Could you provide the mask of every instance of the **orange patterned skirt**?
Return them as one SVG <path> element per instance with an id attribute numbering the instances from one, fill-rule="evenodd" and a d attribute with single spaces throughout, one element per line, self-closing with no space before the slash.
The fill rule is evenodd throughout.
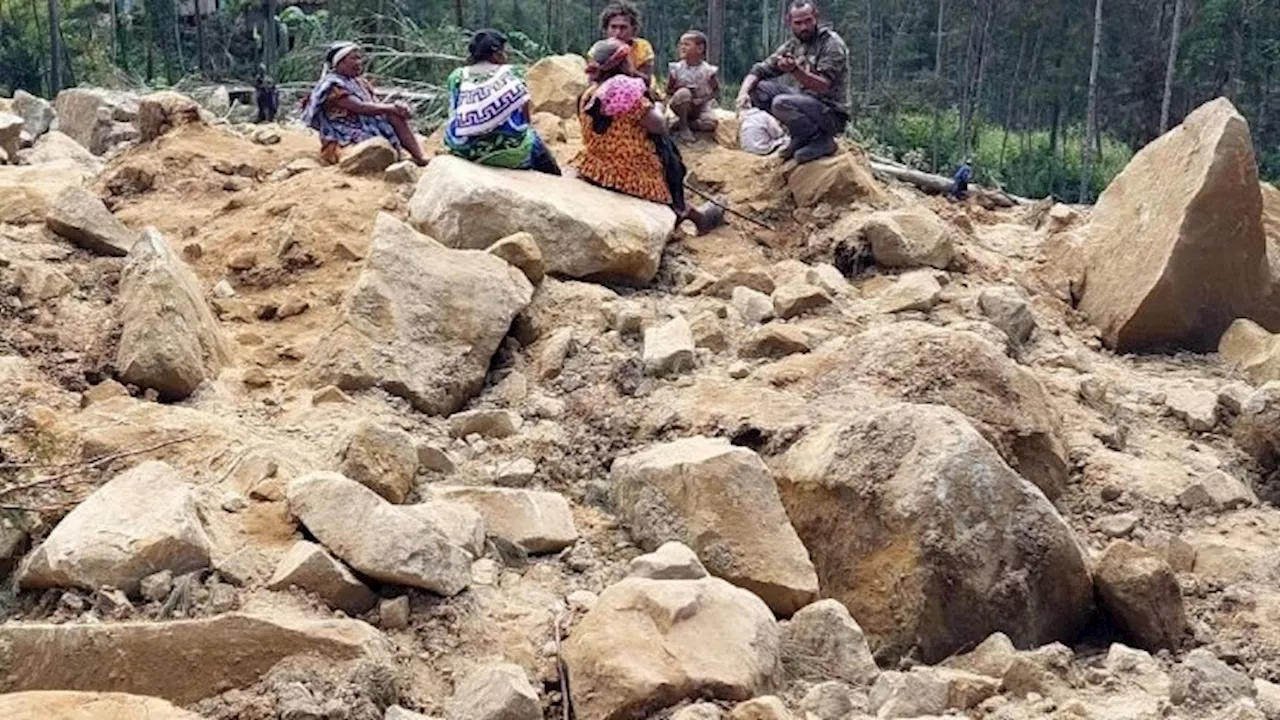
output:
<path id="1" fill-rule="evenodd" d="M 593 183 L 612 190 L 660 204 L 672 205 L 673 199 L 664 178 L 663 167 L 652 140 L 640 121 L 649 111 L 651 103 L 645 99 L 633 110 L 614 117 L 605 133 L 595 133 L 591 116 L 581 109 L 579 114 L 584 146 L 574 162 L 581 176 Z"/>

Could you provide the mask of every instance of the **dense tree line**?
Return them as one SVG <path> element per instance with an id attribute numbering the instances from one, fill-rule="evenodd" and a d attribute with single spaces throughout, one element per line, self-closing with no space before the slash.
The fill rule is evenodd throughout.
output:
<path id="1" fill-rule="evenodd" d="M 1093 196 L 1133 152 L 1201 103 L 1221 94 L 1231 98 L 1250 120 L 1264 176 L 1280 178 L 1280 3 L 1275 0 L 824 0 L 821 12 L 849 44 L 857 117 L 851 132 L 869 148 L 921 168 L 945 171 L 967 155 L 976 158 L 979 178 L 1025 195 Z M 259 62 L 270 64 L 283 81 L 306 81 L 316 74 L 320 46 L 341 36 L 362 39 L 374 48 L 374 71 L 429 93 L 462 55 L 464 29 L 491 26 L 508 31 L 519 54 L 531 60 L 546 53 L 583 52 L 599 35 L 597 17 L 604 0 L 302 0 L 197 0 L 209 13 L 194 13 L 194 0 L 0 0 L 0 91 L 20 87 L 46 94 L 54 87 L 79 82 L 163 85 L 195 75 L 214 80 L 248 79 Z M 786 38 L 785 0 L 641 0 L 645 35 L 657 48 L 659 69 L 673 58 L 679 34 L 691 27 L 709 32 L 719 61 L 727 100 L 750 65 Z"/>

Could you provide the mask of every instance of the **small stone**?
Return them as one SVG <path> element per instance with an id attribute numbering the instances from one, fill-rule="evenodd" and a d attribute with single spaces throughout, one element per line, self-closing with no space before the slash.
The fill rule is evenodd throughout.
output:
<path id="1" fill-rule="evenodd" d="M 805 282 L 792 282 L 777 288 L 773 294 L 772 299 L 775 315 L 781 319 L 788 319 L 831 304 L 832 300 L 825 290 Z"/>
<path id="2" fill-rule="evenodd" d="M 805 696 L 801 703 L 801 709 L 805 718 L 816 718 L 816 720 L 842 720 L 854 712 L 855 706 L 852 695 L 852 689 L 846 684 L 836 681 L 828 681 L 813 686 Z"/>
<path id="3" fill-rule="evenodd" d="M 393 705 L 386 710 L 383 720 L 431 720 L 426 715 L 408 710 L 398 705 Z"/>
<path id="4" fill-rule="evenodd" d="M 769 296 L 776 290 L 776 285 L 772 276 L 768 271 L 756 268 L 734 269 L 723 276 L 707 291 L 712 295 L 724 299 L 731 298 L 733 289 L 740 286 L 749 288 Z"/>
<path id="5" fill-rule="evenodd" d="M 300 540 L 282 558 L 267 586 L 271 590 L 285 590 L 293 586 L 314 594 L 331 607 L 353 616 L 372 609 L 377 599 L 373 592 L 361 582 L 343 565 L 317 544 Z"/>
<path id="6" fill-rule="evenodd" d="M 339 163 L 340 170 L 348 174 L 367 175 L 382 173 L 391 165 L 396 162 L 397 156 L 396 150 L 386 139 L 379 136 L 360 143 L 343 151 L 343 156 Z"/>
<path id="7" fill-rule="evenodd" d="M 546 267 L 540 247 L 532 235 L 526 232 L 520 232 L 497 241 L 485 251 L 504 260 L 524 273 L 528 280 L 536 286 L 544 279 L 546 272 Z"/>
<path id="8" fill-rule="evenodd" d="M 558 328 L 546 340 L 538 357 L 538 374 L 541 379 L 548 380 L 555 378 L 561 373 L 567 360 L 576 349 L 576 343 L 573 328 Z"/>
<path id="9" fill-rule="evenodd" d="M 714 313 L 706 312 L 696 317 L 691 326 L 696 348 L 705 348 L 713 352 L 722 352 L 728 349 L 728 340 L 723 329 L 721 320 Z"/>
<path id="10" fill-rule="evenodd" d="M 384 172 L 384 180 L 393 184 L 411 184 L 416 182 L 419 174 L 419 168 L 411 161 L 406 160 L 394 163 L 386 168 Z"/>
<path id="11" fill-rule="evenodd" d="M 1209 432 L 1218 424 L 1218 395 L 1211 391 L 1186 388 L 1173 388 L 1166 392 L 1165 404 L 1171 415 L 1180 420 L 1193 432 Z"/>
<path id="12" fill-rule="evenodd" d="M 774 322 L 766 325 L 753 332 L 739 348 L 739 355 L 744 358 L 752 359 L 763 358 L 780 358 L 793 354 L 810 352 L 812 348 L 807 335 L 801 330 L 792 326 Z"/>
<path id="13" fill-rule="evenodd" d="M 214 286 L 213 291 L 214 296 L 223 299 L 232 298 L 236 296 L 236 292 L 227 279 L 222 279 Z"/>
<path id="14" fill-rule="evenodd" d="M 1004 331 L 1012 343 L 1019 346 L 1025 344 L 1031 337 L 1036 327 L 1036 321 L 1031 311 L 1030 304 L 1020 291 L 1013 287 L 1003 286 L 984 290 L 979 297 L 979 305 L 982 311 L 990 320 L 992 324 Z"/>
<path id="15" fill-rule="evenodd" d="M 134 608 L 125 593 L 115 588 L 104 587 L 99 589 L 95 595 L 94 605 L 99 614 L 104 617 L 118 620 L 126 618 L 133 614 Z"/>
<path id="16" fill-rule="evenodd" d="M 686 706 L 678 710 L 671 716 L 671 720 L 722 720 L 724 714 L 719 706 L 709 703 L 696 703 Z"/>
<path id="17" fill-rule="evenodd" d="M 900 276 L 896 282 L 881 294 L 878 301 L 879 309 L 885 313 L 894 313 L 908 311 L 928 311 L 938 303 L 941 295 L 941 286 L 936 279 L 933 271 L 921 270 L 906 273 Z"/>
<path id="18" fill-rule="evenodd" d="M 300 315 L 305 312 L 310 308 L 310 304 L 307 300 L 299 298 L 290 298 L 283 303 L 278 310 L 276 316 L 279 320 Z"/>
<path id="19" fill-rule="evenodd" d="M 566 598 L 566 600 L 570 609 L 579 612 L 585 612 L 589 611 L 595 606 L 598 601 L 598 597 L 595 593 L 585 590 L 577 590 L 569 594 Z"/>
<path id="20" fill-rule="evenodd" d="M 692 370 L 696 363 L 695 343 L 690 325 L 683 317 L 676 317 L 662 326 L 647 329 L 644 334 L 643 361 L 646 374 L 654 376 L 676 375 Z"/>
<path id="21" fill-rule="evenodd" d="M 447 704 L 445 713 L 448 720 L 542 720 L 543 714 L 540 702 L 524 671 L 520 666 L 508 663 L 502 663 L 485 666 L 469 674 L 457 685 L 453 696 Z"/>
<path id="22" fill-rule="evenodd" d="M 736 706 L 730 715 L 731 720 L 791 720 L 791 716 L 780 699 L 775 696 L 764 696 L 751 699 Z"/>
<path id="23" fill-rule="evenodd" d="M 731 302 L 734 310 L 743 321 L 749 324 L 761 324 L 774 318 L 774 307 L 773 302 L 769 296 L 747 287 L 739 286 L 733 289 Z"/>
<path id="24" fill-rule="evenodd" d="M 163 602 L 167 600 L 173 589 L 173 573 L 166 570 L 144 577 L 140 582 L 140 594 L 142 598 L 150 602 Z"/>
<path id="25" fill-rule="evenodd" d="M 360 420 L 346 430 L 337 443 L 337 470 L 346 476 L 373 490 L 392 503 L 402 504 L 413 489 L 413 481 L 417 471 L 418 453 L 410 436 L 402 430 L 367 420 Z"/>
<path id="26" fill-rule="evenodd" d="M 409 624 L 410 605 L 408 596 L 401 596 L 391 599 L 384 599 L 379 602 L 379 626 L 385 630 L 398 630 L 407 628 Z"/>
<path id="27" fill-rule="evenodd" d="M 749 376 L 752 370 L 752 366 L 748 363 L 744 361 L 736 361 L 729 366 L 728 373 L 732 379 L 743 379 Z"/>
<path id="28" fill-rule="evenodd" d="M 62 593 L 59 599 L 59 606 L 75 614 L 81 613 L 85 611 L 87 606 L 83 598 L 73 592 L 68 591 Z"/>
<path id="29" fill-rule="evenodd" d="M 100 403 L 115 397 L 128 397 L 130 392 L 121 384 L 115 380 L 107 379 L 97 385 L 91 387 L 84 392 L 82 406 L 87 407 L 95 403 Z"/>
<path id="30" fill-rule="evenodd" d="M 254 268 L 257 264 L 257 260 L 256 253 L 252 250 L 240 250 L 230 255 L 227 262 L 228 268 L 239 271 L 245 271 Z"/>
<path id="31" fill-rule="evenodd" d="M 672 541 L 664 543 L 655 552 L 640 556 L 632 560 L 628 567 L 627 576 L 649 578 L 659 580 L 699 579 L 708 576 L 708 573 L 693 551 L 684 544 Z"/>
<path id="32" fill-rule="evenodd" d="M 1095 571 L 1095 580 L 1102 607 L 1116 619 L 1122 628 L 1142 646 L 1149 649 L 1178 649 L 1188 626 L 1180 589 L 1172 569 L 1163 560 L 1148 550 L 1127 541 L 1118 541 L 1110 545 L 1104 552 Z"/>
<path id="33" fill-rule="evenodd" d="M 231 513 L 238 513 L 248 508 L 248 502 L 244 497 L 236 493 L 230 493 L 224 499 L 221 504 L 221 508 L 226 512 Z"/>
<path id="34" fill-rule="evenodd" d="M 350 404 L 352 401 L 350 397 L 338 387 L 330 385 L 322 388 L 316 391 L 312 394 L 312 405 L 318 405 L 332 403 Z"/>
<path id="35" fill-rule="evenodd" d="M 1180 506 L 1188 510 L 1209 508 L 1217 512 L 1249 507 L 1257 504 L 1257 497 L 1245 484 L 1230 474 L 1220 470 L 1214 470 L 1200 477 L 1180 493 L 1177 498 Z"/>
<path id="36" fill-rule="evenodd" d="M 842 603 L 832 598 L 810 604 L 798 611 L 782 628 L 782 650 L 784 666 L 790 676 L 810 680 L 834 679 L 861 686 L 872 684 L 880 673 L 862 630 Z"/>
<path id="37" fill-rule="evenodd" d="M 501 439 L 515 435 L 523 424 L 522 419 L 518 413 L 508 410 L 481 409 L 456 413 L 448 418 L 450 436 L 468 438 L 473 435 L 483 438 Z"/>
<path id="38" fill-rule="evenodd" d="M 1130 536 L 1138 524 L 1139 518 L 1135 513 L 1127 512 L 1105 516 L 1098 519 L 1094 524 L 1094 529 L 1110 538 L 1121 538 Z"/>
<path id="39" fill-rule="evenodd" d="M 197 261 L 203 257 L 203 246 L 198 242 L 191 242 L 185 244 L 182 249 L 182 253 L 185 260 L 189 262 L 193 262 Z"/>
<path id="40" fill-rule="evenodd" d="M 1182 662 L 1173 672 L 1170 700 L 1175 705 L 1192 704 L 1202 706 L 1226 705 L 1241 699 L 1253 699 L 1257 689 L 1247 675 L 1232 668 L 1207 649 L 1199 648 L 1187 653 Z"/>
<path id="41" fill-rule="evenodd" d="M 1113 502 L 1117 500 L 1122 496 L 1123 492 L 1121 488 L 1115 485 L 1106 485 L 1100 492 L 1100 498 L 1105 502 Z"/>
<path id="42" fill-rule="evenodd" d="M 535 462 L 528 458 L 521 458 L 500 467 L 495 477 L 495 484 L 504 487 L 524 487 L 532 481 L 536 473 L 537 467 Z"/>
<path id="43" fill-rule="evenodd" d="M 271 382 L 270 378 L 262 368 L 254 366 L 247 369 L 243 372 L 241 379 L 245 386 L 251 388 L 261 388 L 269 386 Z"/>
<path id="44" fill-rule="evenodd" d="M 446 449 L 430 443 L 420 443 L 417 447 L 418 466 L 429 471 L 448 475 L 455 472 L 457 468 L 455 462 Z"/>

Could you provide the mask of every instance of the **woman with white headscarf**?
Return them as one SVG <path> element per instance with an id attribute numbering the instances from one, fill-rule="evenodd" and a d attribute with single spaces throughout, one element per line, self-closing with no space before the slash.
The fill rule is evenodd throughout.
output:
<path id="1" fill-rule="evenodd" d="M 406 105 L 379 102 L 371 84 L 363 76 L 363 60 L 358 46 L 353 43 L 342 43 L 332 47 L 326 55 L 325 72 L 307 100 L 301 120 L 320 133 L 322 159 L 329 164 L 336 163 L 343 147 L 356 144 L 375 137 L 385 137 L 394 147 L 406 150 L 417 165 L 425 165 L 428 161 L 408 122 L 412 110 Z"/>

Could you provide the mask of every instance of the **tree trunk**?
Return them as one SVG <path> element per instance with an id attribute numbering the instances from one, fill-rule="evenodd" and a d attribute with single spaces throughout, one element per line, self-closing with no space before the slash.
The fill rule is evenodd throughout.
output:
<path id="1" fill-rule="evenodd" d="M 454 0 L 454 22 L 456 27 L 461 28 L 465 27 L 464 11 L 463 0 Z"/>
<path id="2" fill-rule="evenodd" d="M 722 65 L 723 54 L 725 19 L 725 0 L 708 0 L 707 28 L 708 48 L 708 59 L 712 65 Z"/>
<path id="3" fill-rule="evenodd" d="M 772 49 L 770 40 L 771 36 L 770 30 L 772 26 L 770 8 L 770 0 L 761 0 L 760 8 L 761 16 L 761 57 L 767 55 Z"/>
<path id="4" fill-rule="evenodd" d="M 867 0 L 867 35 L 866 58 L 867 63 L 866 68 L 866 86 L 867 102 L 869 103 L 873 93 L 874 75 L 873 67 L 874 61 L 874 33 L 873 14 L 874 8 L 872 0 Z"/>
<path id="5" fill-rule="evenodd" d="M 118 12 L 118 0 L 109 0 L 110 4 L 110 16 L 112 32 L 112 42 L 111 49 L 113 62 L 120 65 L 119 38 L 120 30 Z"/>
<path id="6" fill-rule="evenodd" d="M 1169 121 L 1172 96 L 1172 91 L 1176 68 L 1181 26 L 1183 0 L 1174 0 L 1175 8 L 1171 31 L 1171 36 L 1164 81 L 1159 130 L 1160 135 L 1165 134 L 1169 128 Z"/>
<path id="7" fill-rule="evenodd" d="M 196 47 L 197 59 L 196 64 L 199 70 L 202 75 L 207 75 L 204 31 L 203 24 L 203 14 L 201 4 L 201 0 L 194 0 L 195 10 Z"/>
<path id="8" fill-rule="evenodd" d="M 263 26 L 264 48 L 264 61 L 269 73 L 274 74 L 277 60 L 276 5 L 276 0 L 264 0 L 262 5 L 264 16 Z"/>
<path id="9" fill-rule="evenodd" d="M 49 78 L 50 96 L 55 97 L 62 88 L 62 41 L 60 31 L 60 11 L 58 0 L 48 0 L 48 6 L 50 37 L 50 53 Z"/>
<path id="10" fill-rule="evenodd" d="M 973 150 L 973 142 L 977 137 L 979 127 L 977 117 L 981 104 L 982 93 L 986 70 L 990 55 L 988 51 L 991 26 L 995 10 L 996 0 L 988 0 L 986 7 L 983 30 L 978 49 L 978 64 L 977 75 L 973 91 L 970 97 L 969 122 L 969 132 L 964 139 L 964 154 L 968 157 Z"/>
<path id="11" fill-rule="evenodd" d="M 1079 197 L 1079 202 L 1088 202 L 1091 177 L 1093 168 L 1095 135 L 1097 131 L 1097 100 L 1098 90 L 1097 85 L 1100 57 L 1103 0 L 1096 0 L 1095 8 L 1092 53 L 1088 90 L 1088 110 L 1086 124 Z"/>

